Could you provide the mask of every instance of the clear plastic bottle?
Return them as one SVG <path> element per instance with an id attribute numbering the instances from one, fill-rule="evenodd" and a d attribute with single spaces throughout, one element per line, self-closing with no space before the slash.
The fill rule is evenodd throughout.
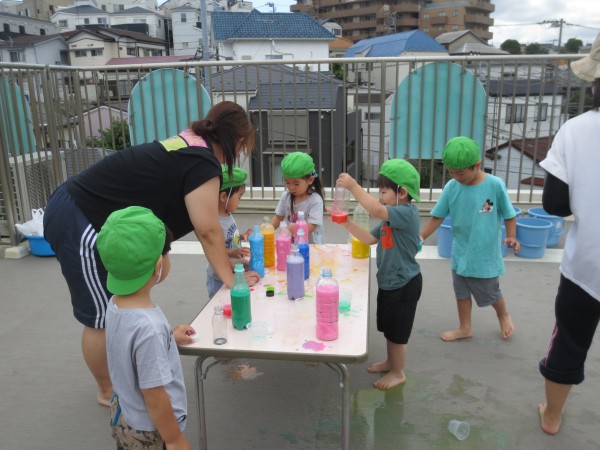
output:
<path id="1" fill-rule="evenodd" d="M 338 185 L 335 187 L 333 203 L 331 210 L 332 221 L 339 224 L 347 222 L 348 218 L 348 209 L 347 205 L 346 196 L 347 190 L 342 186 Z"/>
<path id="2" fill-rule="evenodd" d="M 259 225 L 254 225 L 253 230 L 249 237 L 250 247 L 250 253 L 249 270 L 256 271 L 260 277 L 264 277 L 265 273 L 264 256 L 264 239 L 262 234 L 261 234 Z"/>
<path id="3" fill-rule="evenodd" d="M 297 243 L 298 233 L 300 229 L 304 230 L 304 233 L 307 239 L 306 242 L 308 242 L 309 231 L 308 230 L 308 224 L 305 219 L 305 214 L 303 211 L 299 211 L 297 215 L 297 219 L 294 225 L 294 242 Z"/>
<path id="4" fill-rule="evenodd" d="M 317 283 L 316 290 L 316 330 L 317 338 L 324 341 L 331 341 L 338 339 L 339 329 L 338 325 L 339 313 L 339 287 L 337 282 L 333 277 L 332 270 L 328 267 L 323 267 L 321 271 L 321 277 Z"/>
<path id="5" fill-rule="evenodd" d="M 354 237 L 351 237 L 351 249 L 352 257 L 359 259 L 362 259 L 370 257 L 370 246 L 367 244 L 362 243 L 362 242 Z M 353 222 L 360 227 L 366 230 L 369 230 L 369 215 L 363 207 L 358 203 L 353 212 Z"/>
<path id="6" fill-rule="evenodd" d="M 275 231 L 269 217 L 265 216 L 260 226 L 260 231 L 263 236 L 264 244 L 264 265 L 266 268 L 275 266 Z"/>
<path id="7" fill-rule="evenodd" d="M 232 321 L 233 327 L 239 330 L 245 329 L 252 320 L 250 297 L 250 290 L 244 276 L 244 267 L 241 263 L 237 263 L 234 270 L 235 276 L 235 280 L 230 292 L 232 309 Z"/>
<path id="8" fill-rule="evenodd" d="M 216 305 L 214 308 L 214 314 L 212 320 L 213 343 L 217 345 L 222 345 L 227 343 L 227 320 L 223 313 L 223 307 L 220 305 Z"/>
<path id="9" fill-rule="evenodd" d="M 287 257 L 286 266 L 287 264 L 287 289 L 288 299 L 293 300 L 304 297 L 305 292 L 304 287 L 304 259 L 300 253 L 297 244 L 292 246 L 291 252 Z"/>
<path id="10" fill-rule="evenodd" d="M 300 253 L 304 259 L 304 279 L 308 279 L 310 275 L 310 247 L 308 243 L 303 229 L 299 229 L 296 242 Z"/>
<path id="11" fill-rule="evenodd" d="M 276 232 L 275 240 L 276 244 L 277 262 L 277 271 L 286 271 L 286 265 L 287 257 L 291 250 L 292 243 L 292 239 L 290 231 L 288 229 L 286 221 L 281 221 L 279 227 Z"/>

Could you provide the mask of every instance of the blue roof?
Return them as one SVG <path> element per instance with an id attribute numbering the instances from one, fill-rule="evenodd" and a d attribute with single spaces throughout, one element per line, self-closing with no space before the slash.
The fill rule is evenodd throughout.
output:
<path id="1" fill-rule="evenodd" d="M 440 52 L 447 53 L 446 48 L 440 44 L 432 37 L 418 30 L 409 31 L 361 40 L 348 49 L 343 56 L 346 57 L 353 57 L 360 53 L 367 57 L 391 57 L 400 56 L 406 52 Z"/>
<path id="2" fill-rule="evenodd" d="M 334 35 L 323 27 L 315 20 L 305 13 L 262 13 L 254 8 L 250 13 L 236 12 L 212 12 L 212 25 L 215 38 L 218 42 L 230 39 L 295 39 L 334 40 Z"/>

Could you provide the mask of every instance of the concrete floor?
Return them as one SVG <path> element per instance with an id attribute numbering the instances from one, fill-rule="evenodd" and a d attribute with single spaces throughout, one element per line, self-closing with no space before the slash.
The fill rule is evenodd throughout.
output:
<path id="1" fill-rule="evenodd" d="M 448 260 L 437 259 L 435 247 L 426 246 L 420 260 L 425 283 L 409 347 L 406 385 L 384 393 L 370 387 L 375 376 L 366 372 L 367 364 L 385 358 L 385 341 L 371 324 L 368 363 L 348 366 L 351 374 L 351 449 L 600 449 L 600 353 L 597 338 L 588 357 L 585 382 L 572 390 L 560 435 L 549 437 L 540 431 L 536 405 L 544 399 L 543 380 L 537 369 L 537 361 L 544 356 L 553 325 L 553 302 L 559 276 L 557 259 L 561 250 L 548 251 L 545 259 L 532 261 L 508 256 L 501 286 L 517 330 L 509 341 L 500 340 L 498 324 L 492 308 L 473 310 L 474 339 L 446 344 L 438 336 L 457 324 Z M 95 404 L 95 385 L 80 355 L 80 327 L 71 314 L 68 292 L 55 259 L 31 256 L 15 260 L 0 259 L 0 280 L 2 284 L 0 324 L 0 393 L 0 449 L 114 449 L 108 426 L 108 410 Z M 340 449 L 341 390 L 337 386 L 337 374 L 323 364 L 313 368 L 302 363 L 253 360 L 235 360 L 212 367 L 205 384 L 209 449 Z M 173 325 L 191 321 L 206 303 L 204 255 L 181 254 L 187 247 L 183 244 L 173 252 L 171 277 L 155 290 L 155 297 Z M 195 449 L 198 445 L 193 356 L 182 358 L 188 393 L 189 417 L 186 434 Z M 450 419 L 466 420 L 471 424 L 471 435 L 461 443 L 446 430 Z M 345 235 L 325 230 L 334 242 L 344 242 Z M 241 227 L 257 220 L 253 217 L 238 218 Z M 371 301 L 371 319 L 373 323 L 376 302 Z M 372 295 L 377 287 L 373 276 Z"/>

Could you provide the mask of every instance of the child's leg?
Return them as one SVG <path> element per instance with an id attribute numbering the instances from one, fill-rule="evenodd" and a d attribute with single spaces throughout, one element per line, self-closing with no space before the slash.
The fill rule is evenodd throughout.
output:
<path id="1" fill-rule="evenodd" d="M 387 366 L 388 373 L 372 383 L 375 388 L 385 390 L 394 387 L 406 381 L 404 370 L 407 348 L 407 344 L 396 344 L 386 339 L 387 347 L 387 361 L 384 363 L 378 363 Z"/>
<path id="2" fill-rule="evenodd" d="M 545 390 L 547 403 L 543 404 L 539 404 L 538 408 L 540 416 L 540 425 L 543 431 L 548 434 L 553 435 L 557 434 L 559 430 L 566 401 L 571 389 L 572 385 L 560 384 L 547 380 L 545 380 Z"/>
<path id="3" fill-rule="evenodd" d="M 502 296 L 497 302 L 492 305 L 496 312 L 500 324 L 502 339 L 508 339 L 513 334 L 515 329 L 510 315 L 507 311 L 505 300 Z"/>
<path id="4" fill-rule="evenodd" d="M 445 332 L 441 334 L 441 339 L 447 342 L 456 340 L 469 338 L 472 337 L 471 317 L 472 305 L 472 301 L 471 296 L 467 298 L 462 298 L 457 300 L 457 305 L 459 320 L 459 328 Z"/>

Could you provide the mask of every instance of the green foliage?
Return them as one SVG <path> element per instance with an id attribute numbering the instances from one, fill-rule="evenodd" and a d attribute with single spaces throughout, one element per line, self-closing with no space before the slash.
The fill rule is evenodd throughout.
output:
<path id="1" fill-rule="evenodd" d="M 578 53 L 580 48 L 583 46 L 583 42 L 579 39 L 575 38 L 570 38 L 565 44 L 563 49 L 560 53 L 574 53 L 574 54 Z"/>
<path id="2" fill-rule="evenodd" d="M 89 137 L 86 142 L 88 146 L 119 150 L 130 146 L 129 126 L 127 120 L 112 119 L 109 127 L 97 130 L 101 133 L 101 137 Z"/>
<path id="3" fill-rule="evenodd" d="M 521 54 L 521 45 L 517 40 L 513 39 L 507 39 L 500 46 L 501 50 L 506 51 L 511 54 L 513 54 L 517 55 Z"/>
<path id="4" fill-rule="evenodd" d="M 342 80 L 346 80 L 346 75 L 344 71 L 343 66 L 341 63 L 336 63 L 332 64 L 332 72 L 335 78 Z"/>
<path id="5" fill-rule="evenodd" d="M 525 49 L 525 54 L 531 55 L 534 54 L 547 54 L 549 53 L 548 49 L 545 48 L 541 46 L 541 44 L 534 42 L 535 43 L 528 44 Z"/>

